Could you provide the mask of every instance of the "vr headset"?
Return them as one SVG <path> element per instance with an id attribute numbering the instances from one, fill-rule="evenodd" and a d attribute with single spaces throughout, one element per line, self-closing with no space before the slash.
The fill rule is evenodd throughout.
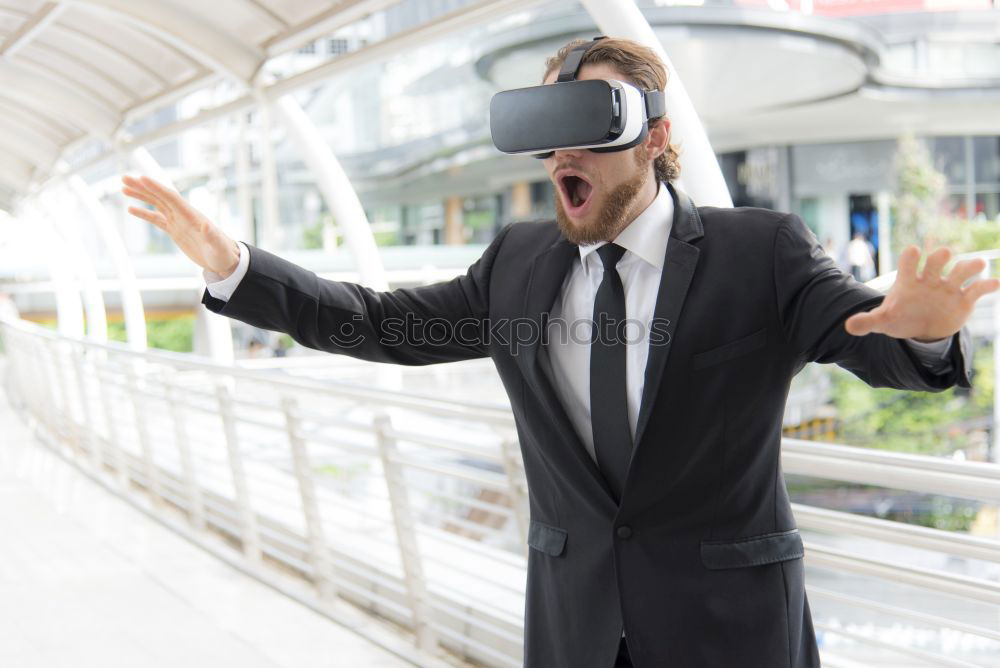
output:
<path id="1" fill-rule="evenodd" d="M 575 80 L 585 53 L 605 36 L 601 36 L 572 50 L 564 62 L 555 83 L 499 92 L 492 97 L 490 107 L 490 128 L 493 142 L 499 151 L 509 154 L 530 154 L 539 159 L 549 158 L 556 149 L 585 148 L 595 152 L 614 152 L 629 149 L 644 141 L 648 135 L 648 121 L 665 116 L 664 91 L 645 91 L 628 82 L 613 80 Z"/>

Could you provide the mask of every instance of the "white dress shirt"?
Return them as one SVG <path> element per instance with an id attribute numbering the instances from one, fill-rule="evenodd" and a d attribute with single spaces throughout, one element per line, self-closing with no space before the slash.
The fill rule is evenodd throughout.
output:
<path id="1" fill-rule="evenodd" d="M 567 275 L 550 314 L 548 354 L 539 354 L 539 360 L 552 380 L 556 391 L 589 454 L 596 462 L 591 421 L 590 392 L 590 337 L 595 297 L 603 276 L 603 264 L 595 251 L 607 242 L 579 246 L 580 258 Z M 652 203 L 615 238 L 614 242 L 627 250 L 616 266 L 624 287 L 627 319 L 639 322 L 627 325 L 626 377 L 628 418 L 634 440 L 648 354 L 648 337 L 660 281 L 662 267 L 673 219 L 673 201 L 668 190 L 661 181 L 658 194 Z M 951 336 L 928 343 L 905 339 L 924 364 L 936 373 L 946 372 L 952 363 L 945 358 L 950 347 Z M 567 323 L 577 323 L 574 336 L 566 336 Z"/>
<path id="2" fill-rule="evenodd" d="M 590 417 L 590 339 L 595 297 L 603 275 L 603 266 L 596 249 L 608 242 L 579 245 L 580 260 L 568 273 L 550 314 L 548 352 L 538 355 L 551 380 L 560 399 L 591 457 L 596 461 Z M 648 336 L 659 286 L 662 265 L 673 220 L 673 200 L 662 181 L 657 196 L 651 204 L 615 238 L 614 242 L 627 250 L 616 266 L 624 287 L 627 319 L 638 321 L 627 326 L 626 380 L 628 417 L 634 440 L 648 354 Z M 237 267 L 227 279 L 206 269 L 203 273 L 210 296 L 225 301 L 229 299 L 248 270 L 250 253 L 244 242 L 237 242 L 241 253 Z M 923 363 L 935 373 L 946 372 L 952 364 L 946 358 L 950 346 L 951 336 L 928 343 L 905 339 Z M 575 324 L 572 332 L 565 324 Z"/>

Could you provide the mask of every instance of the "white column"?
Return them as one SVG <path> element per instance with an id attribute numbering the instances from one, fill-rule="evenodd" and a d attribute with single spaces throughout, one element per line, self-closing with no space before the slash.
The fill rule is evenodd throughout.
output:
<path id="1" fill-rule="evenodd" d="M 881 191 L 876 194 L 876 204 L 878 220 L 878 233 L 879 243 L 878 258 L 881 275 L 894 271 L 891 241 L 891 196 L 889 192 Z"/>
<path id="2" fill-rule="evenodd" d="M 147 338 L 144 308 L 133 265 L 122 238 L 120 231 L 94 192 L 79 175 L 73 175 L 68 178 L 69 187 L 82 209 L 86 212 L 97 231 L 116 273 L 118 280 L 126 332 L 127 344 L 133 350 L 145 350 L 147 346 Z"/>
<path id="3" fill-rule="evenodd" d="M 68 264 L 65 269 L 75 274 L 78 280 L 73 282 L 82 287 L 83 303 L 86 315 L 86 335 L 89 340 L 103 343 L 107 341 L 107 320 L 103 295 L 98 284 L 97 274 L 80 234 L 79 228 L 84 223 L 73 213 L 77 210 L 68 204 L 61 189 L 49 188 L 38 195 L 37 200 L 41 213 L 49 219 L 53 231 L 64 242 Z"/>
<path id="4" fill-rule="evenodd" d="M 678 74 L 650 25 L 633 0 L 581 0 L 603 35 L 631 39 L 655 50 L 665 64 L 668 74 L 668 84 L 665 93 L 667 116 L 671 123 L 671 139 L 683 149 L 681 160 L 682 169 L 678 184 L 700 206 L 732 207 L 732 201 L 719 165 L 699 117 Z"/>
<path id="5" fill-rule="evenodd" d="M 261 203 L 261 213 L 262 223 L 260 233 L 260 242 L 262 246 L 273 246 L 283 240 L 279 224 L 277 178 L 276 165 L 271 134 L 273 125 L 271 103 L 265 98 L 259 97 L 258 111 L 260 115 L 259 132 Z"/>
<path id="6" fill-rule="evenodd" d="M 346 243 L 354 257 L 361 283 L 375 290 L 388 290 L 388 284 L 372 231 L 360 201 L 350 181 L 333 152 L 315 125 L 292 96 L 283 96 L 273 103 L 274 116 L 285 128 L 302 153 L 304 160 L 314 176 L 318 187 L 335 218 L 338 228 L 343 231 Z"/>
<path id="7" fill-rule="evenodd" d="M 45 216 L 37 207 L 29 204 L 24 207 L 17 217 L 33 225 L 39 235 L 40 245 L 54 285 L 58 330 L 61 335 L 70 337 L 84 338 L 84 325 L 83 308 L 79 292 L 75 287 L 69 254 L 65 243 L 56 232 Z"/>
<path id="8" fill-rule="evenodd" d="M 241 222 L 240 234 L 239 238 L 248 243 L 255 243 L 254 230 L 253 203 L 250 187 L 250 162 L 247 111 L 242 111 L 237 114 L 237 132 L 234 161 L 237 198 L 237 214 Z"/>

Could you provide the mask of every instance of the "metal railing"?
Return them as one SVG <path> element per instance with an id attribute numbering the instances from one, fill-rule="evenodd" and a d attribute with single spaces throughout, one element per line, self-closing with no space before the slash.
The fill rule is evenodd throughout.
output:
<path id="1" fill-rule="evenodd" d="M 528 510 L 527 490 L 513 418 L 507 406 L 397 393 L 369 387 L 280 376 L 264 370 L 225 366 L 184 354 L 130 351 L 123 346 L 72 340 L 24 321 L 1 321 L 0 331 L 8 360 L 7 390 L 43 441 L 67 455 L 91 475 L 210 550 L 228 542 L 228 559 L 261 579 L 292 578 L 309 586 L 297 595 L 322 612 L 341 599 L 390 622 L 413 641 L 413 662 L 430 665 L 443 651 L 491 666 L 521 666 Z M 896 553 L 913 549 L 953 563 L 1000 562 L 1000 541 L 797 504 L 796 519 L 805 536 L 808 593 L 820 604 L 957 634 L 967 639 L 962 652 L 920 646 L 817 618 L 825 655 L 849 657 L 851 643 L 941 665 L 999 665 L 1000 619 L 1000 571 L 969 574 L 909 561 Z M 1000 503 L 1000 467 L 785 438 L 782 459 L 784 473 Z M 891 602 L 888 598 L 837 590 L 824 581 L 831 578 L 857 578 L 984 607 L 979 617 Z M 889 555 L 830 540 L 871 540 L 890 549 Z"/>

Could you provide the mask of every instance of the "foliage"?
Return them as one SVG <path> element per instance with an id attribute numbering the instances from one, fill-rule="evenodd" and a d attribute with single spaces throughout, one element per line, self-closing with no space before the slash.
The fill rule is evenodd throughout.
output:
<path id="1" fill-rule="evenodd" d="M 930 236 L 934 246 L 944 245 L 949 247 L 956 254 L 980 251 L 994 250 L 1000 248 L 1000 222 L 987 220 L 983 221 L 941 218 L 931 226 Z M 1000 275 L 1000 262 L 994 261 L 992 275 L 996 276 Z"/>
<path id="2" fill-rule="evenodd" d="M 893 229 L 891 250 L 893 257 L 898 257 L 902 250 L 911 243 L 923 247 L 924 239 L 939 219 L 947 182 L 945 175 L 935 169 L 930 153 L 924 144 L 911 135 L 907 134 L 899 138 L 894 163 L 895 186 L 892 203 Z"/>
<path id="3" fill-rule="evenodd" d="M 929 508 L 927 512 L 897 511 L 891 511 L 885 515 L 885 519 L 893 520 L 948 531 L 968 532 L 976 517 L 979 504 L 971 501 L 934 495 L 929 497 Z"/>
<path id="4" fill-rule="evenodd" d="M 192 352 L 195 319 L 193 315 L 161 319 L 151 319 L 146 321 L 147 335 L 147 345 L 151 348 L 163 349 L 178 352 Z M 125 342 L 126 338 L 125 326 L 123 322 L 108 322 L 108 334 L 109 340 Z"/>
<path id="5" fill-rule="evenodd" d="M 303 228 L 303 249 L 319 249 L 323 247 L 323 222 L 322 220 Z"/>
<path id="6" fill-rule="evenodd" d="M 832 369 L 833 401 L 840 420 L 837 441 L 846 444 L 928 455 L 949 456 L 958 450 L 970 450 L 976 443 L 973 430 L 966 428 L 963 423 L 990 416 L 993 408 L 994 376 L 992 348 L 981 347 L 974 351 L 973 362 L 974 371 L 971 390 L 953 387 L 941 392 L 902 391 L 890 388 L 873 388 L 842 369 Z"/>

